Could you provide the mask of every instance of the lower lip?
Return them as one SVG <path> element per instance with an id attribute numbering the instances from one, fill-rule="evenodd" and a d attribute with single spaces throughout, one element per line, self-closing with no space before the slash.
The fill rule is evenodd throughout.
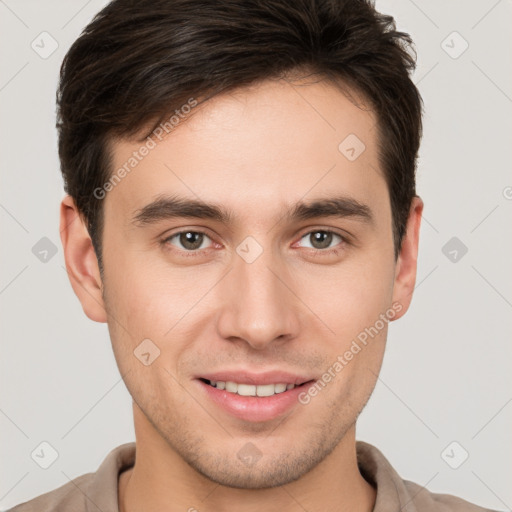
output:
<path id="1" fill-rule="evenodd" d="M 196 380 L 209 398 L 223 409 L 232 415 L 245 421 L 256 422 L 268 421 L 276 418 L 290 410 L 299 403 L 298 398 L 299 394 L 306 392 L 309 387 L 314 384 L 314 381 L 310 381 L 294 388 L 268 397 L 245 396 L 218 389 L 200 380 Z"/>

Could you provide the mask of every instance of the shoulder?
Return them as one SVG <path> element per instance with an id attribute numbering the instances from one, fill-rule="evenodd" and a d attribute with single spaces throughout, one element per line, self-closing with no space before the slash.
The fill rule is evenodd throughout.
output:
<path id="1" fill-rule="evenodd" d="M 96 471 L 84 474 L 51 491 L 19 504 L 7 512 L 89 512 L 101 510 L 106 512 L 118 510 L 118 490 L 119 474 L 134 465 L 136 453 L 135 441 L 117 446 L 110 451 Z"/>
<path id="2" fill-rule="evenodd" d="M 418 484 L 407 480 L 403 480 L 403 484 L 412 500 L 418 512 L 498 512 L 487 508 L 482 507 L 456 496 L 448 494 L 431 492 Z"/>
<path id="3" fill-rule="evenodd" d="M 89 486 L 94 474 L 88 473 L 78 477 L 67 483 L 53 490 L 38 496 L 28 501 L 19 504 L 7 511 L 10 512 L 34 512 L 47 511 L 58 512 L 71 511 L 78 512 L 86 510 L 85 496 L 84 492 Z"/>
<path id="4" fill-rule="evenodd" d="M 381 451 L 371 444 L 361 441 L 357 441 L 356 447 L 358 464 L 361 474 L 376 490 L 376 501 L 374 511 L 379 512 L 386 510 L 399 510 L 403 512 L 496 512 L 469 502 L 461 498 L 448 494 L 434 493 L 414 482 L 402 478 Z"/>

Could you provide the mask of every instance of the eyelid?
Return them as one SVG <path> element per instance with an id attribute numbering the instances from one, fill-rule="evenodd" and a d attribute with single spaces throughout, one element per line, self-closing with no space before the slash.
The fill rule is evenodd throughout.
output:
<path id="1" fill-rule="evenodd" d="M 314 227 L 308 226 L 304 230 L 299 236 L 301 239 L 303 236 L 312 232 L 326 232 L 336 234 L 344 239 L 349 239 L 349 234 L 342 230 L 335 228 L 331 227 L 313 226 Z"/>
<path id="2" fill-rule="evenodd" d="M 323 249 L 317 249 L 313 247 L 303 247 L 307 249 L 312 252 L 319 253 L 328 254 L 337 250 L 343 245 L 350 243 L 350 239 L 348 235 L 340 232 L 337 230 L 332 228 L 314 227 L 313 228 L 309 227 L 299 237 L 298 241 L 293 244 L 294 245 L 298 243 L 306 236 L 316 232 L 320 232 L 329 233 L 337 236 L 342 240 L 337 245 Z"/>
<path id="3" fill-rule="evenodd" d="M 185 256 L 198 256 L 202 254 L 206 251 L 211 250 L 214 244 L 219 242 L 215 241 L 214 237 L 209 234 L 209 230 L 204 227 L 198 227 L 196 228 L 181 228 L 176 231 L 170 230 L 164 234 L 160 240 L 160 244 L 166 248 L 170 251 L 176 251 L 181 254 Z M 197 249 L 190 251 L 185 249 L 181 249 L 173 244 L 171 244 L 171 239 L 184 233 L 195 233 L 203 235 L 210 239 L 212 243 L 210 246 L 202 249 Z M 168 246 L 172 246 L 169 250 Z"/>
<path id="4" fill-rule="evenodd" d="M 345 243 L 350 243 L 352 239 L 352 235 L 348 232 L 344 230 L 338 228 L 323 226 L 308 226 L 298 235 L 298 239 L 302 239 L 306 235 L 315 232 L 322 232 L 331 233 L 339 236 Z"/>
<path id="5" fill-rule="evenodd" d="M 188 232 L 191 232 L 204 234 L 211 238 L 215 238 L 215 234 L 210 229 L 205 226 L 184 226 L 186 227 L 175 228 L 169 229 L 160 235 L 158 236 L 163 239 L 169 238 L 176 235 Z"/>
<path id="6" fill-rule="evenodd" d="M 333 228 L 319 227 L 308 227 L 298 236 L 298 240 L 292 245 L 294 245 L 307 235 L 316 232 L 322 232 L 331 233 L 340 237 L 341 238 L 341 242 L 333 247 L 324 249 L 318 249 L 305 247 L 305 248 L 318 253 L 328 253 L 337 249 L 338 246 L 342 244 L 348 244 L 350 241 L 348 234 L 342 233 Z M 178 235 L 189 232 L 192 232 L 198 234 L 202 234 L 209 238 L 214 244 L 217 243 L 206 228 L 202 227 L 198 228 L 182 228 L 177 231 L 164 234 L 161 243 L 164 245 L 170 244 L 170 240 Z M 199 254 L 212 248 L 210 247 L 202 249 L 190 250 L 180 249 L 174 246 L 174 250 L 190 255 Z"/>

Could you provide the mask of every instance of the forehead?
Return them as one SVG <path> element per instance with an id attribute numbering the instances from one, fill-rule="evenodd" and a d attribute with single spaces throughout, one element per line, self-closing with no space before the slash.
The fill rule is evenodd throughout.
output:
<path id="1" fill-rule="evenodd" d="M 163 194 L 174 194 L 226 204 L 242 215 L 257 212 L 262 219 L 273 208 L 299 200 L 334 195 L 350 195 L 360 202 L 388 202 L 387 187 L 378 163 L 376 118 L 370 109 L 357 107 L 335 86 L 326 82 L 306 83 L 297 82 L 291 83 L 282 80 L 265 82 L 217 96 L 194 108 L 188 118 L 177 123 L 169 134 L 159 138 L 153 134 L 154 148 L 146 153 L 107 195 L 105 209 L 114 208 L 116 212 L 127 216 Z M 120 139 L 112 144 L 114 172 L 128 162 L 144 143 Z"/>

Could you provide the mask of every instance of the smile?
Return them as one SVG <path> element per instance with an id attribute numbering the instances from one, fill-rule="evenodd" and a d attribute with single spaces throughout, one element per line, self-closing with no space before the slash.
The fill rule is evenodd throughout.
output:
<path id="1" fill-rule="evenodd" d="M 281 383 L 260 385 L 246 384 L 229 381 L 212 381 L 204 379 L 205 382 L 214 387 L 220 390 L 225 390 L 230 393 L 237 394 L 243 396 L 251 396 L 266 397 L 281 393 L 295 388 L 295 384 L 289 383 L 291 384 Z"/>
<path id="2" fill-rule="evenodd" d="M 308 389 L 316 381 L 309 376 L 277 371 L 260 374 L 243 371 L 223 371 L 196 377 L 195 381 L 199 384 L 199 388 L 206 398 L 223 412 L 240 420 L 252 422 L 261 422 L 273 420 L 289 412 L 299 404 L 298 395 Z"/>

